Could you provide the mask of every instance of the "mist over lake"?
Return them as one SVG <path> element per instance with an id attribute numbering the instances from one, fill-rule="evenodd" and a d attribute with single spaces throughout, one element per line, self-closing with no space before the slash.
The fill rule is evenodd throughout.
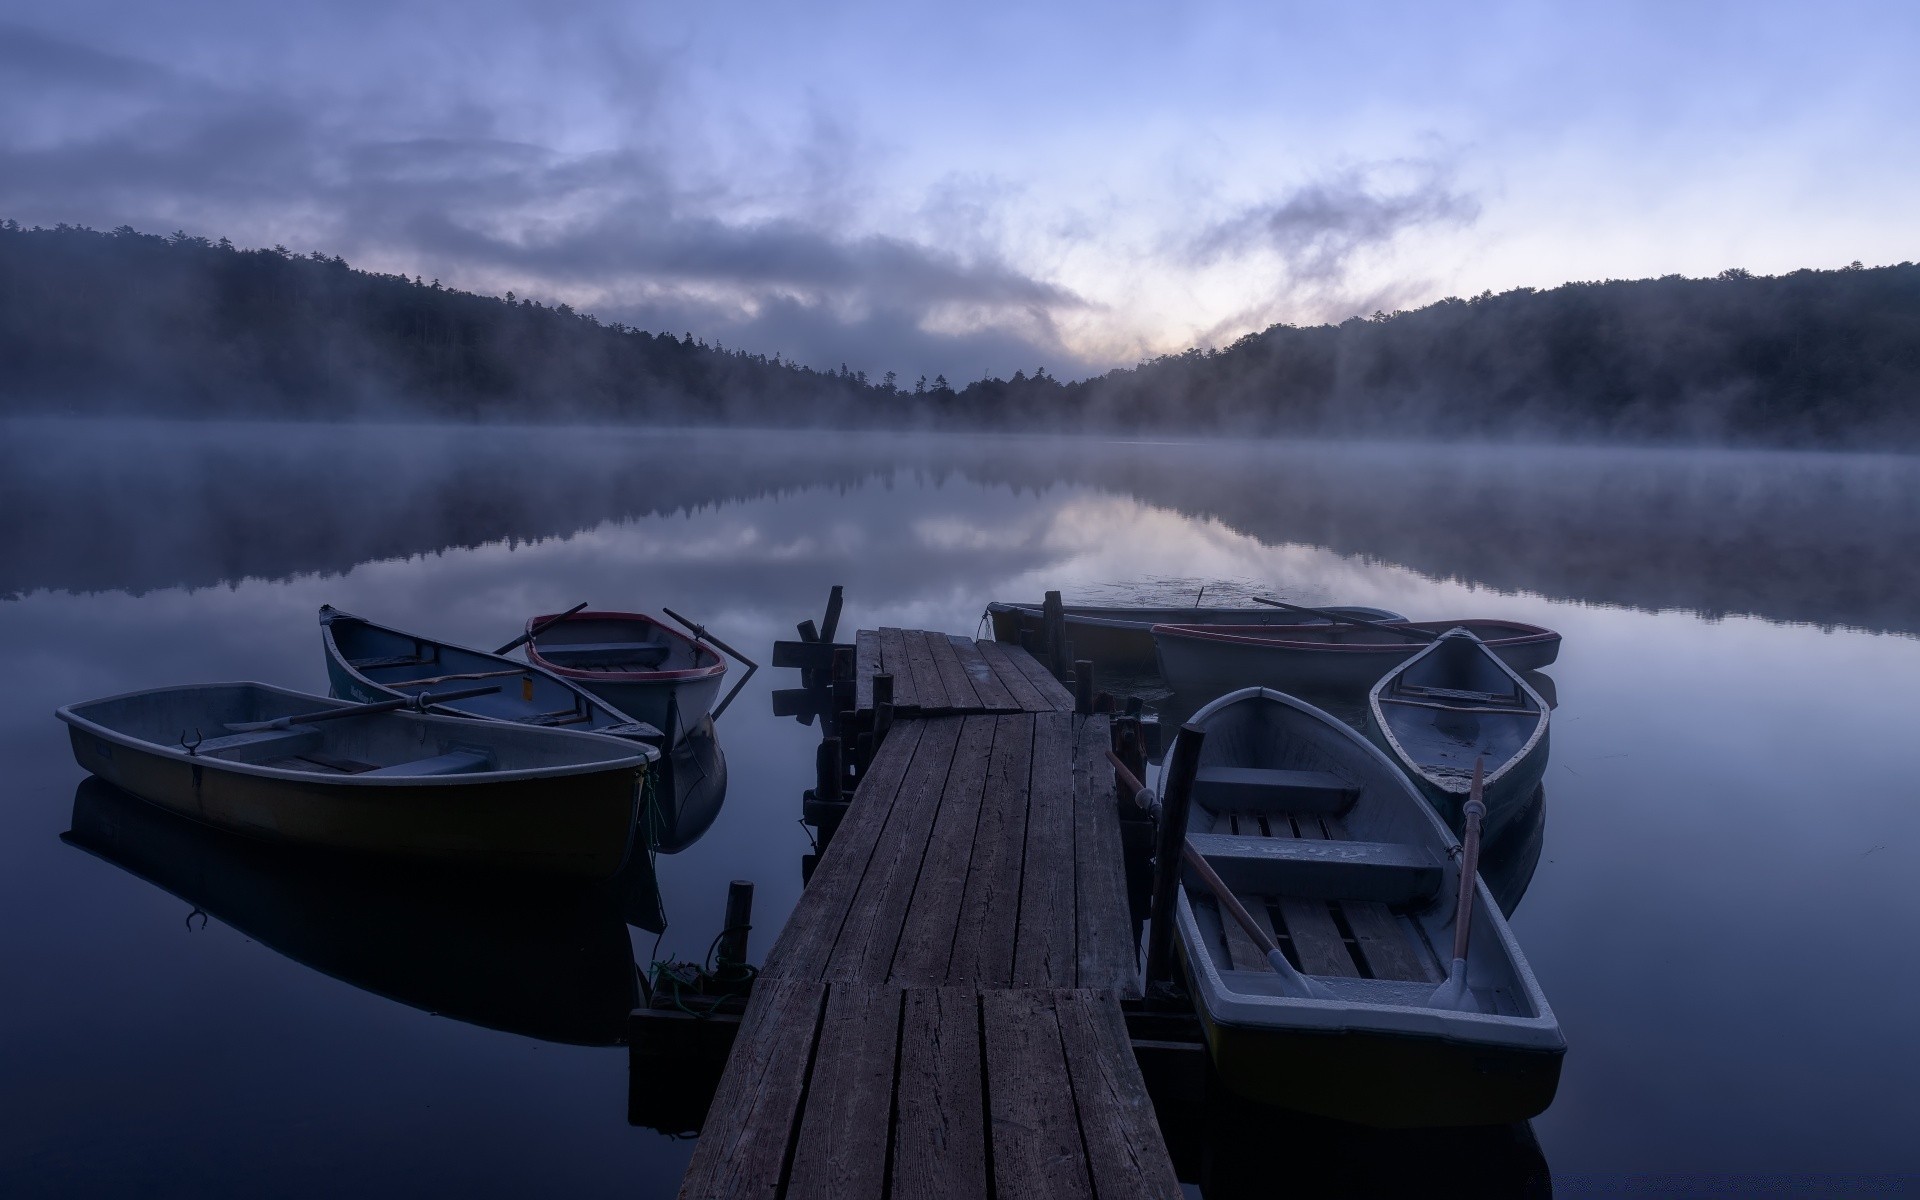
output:
<path id="1" fill-rule="evenodd" d="M 756 956 L 797 899 L 810 834 L 798 821 L 819 732 L 770 713 L 792 672 L 762 670 L 719 723 L 732 781 L 714 827 L 657 866 L 665 933 L 629 929 L 622 949 L 602 916 L 516 903 L 522 920 L 470 920 L 486 906 L 393 898 L 395 938 L 470 939 L 412 971 L 352 954 L 368 928 L 286 870 L 182 838 L 145 869 L 188 891 L 176 853 L 256 873 L 262 890 L 197 903 L 60 839 L 79 818 L 102 820 L 51 712 L 59 704 L 169 683 L 247 679 L 325 692 L 316 610 L 323 603 L 469 645 L 503 643 L 533 614 L 575 605 L 677 610 L 748 652 L 765 649 L 845 584 L 844 626 L 974 631 L 989 599 L 1238 604 L 1255 594 L 1388 608 L 1418 618 L 1505 617 L 1562 632 L 1542 846 L 1511 921 L 1571 1043 L 1558 1100 L 1533 1126 L 1554 1181 L 1605 1185 L 1648 1172 L 1787 1173 L 1807 1190 L 1841 1189 L 1842 1175 L 1909 1172 L 1918 1103 L 1904 1076 L 1917 971 L 1903 947 L 1919 919 L 1920 813 L 1905 747 L 1919 724 L 1920 460 L 1721 451 L 1170 441 L 636 429 L 48 421 L 0 425 L 0 747 L 12 769 L 0 837 L 8 961 L 0 1162 L 23 1191 L 416 1195 L 421 1190 L 672 1195 L 691 1145 L 628 1123 L 627 1055 L 581 1031 L 619 1026 L 626 994 L 574 988 L 591 1013 L 476 1003 L 508 963 L 700 957 L 718 930 L 727 879 L 756 882 Z"/>

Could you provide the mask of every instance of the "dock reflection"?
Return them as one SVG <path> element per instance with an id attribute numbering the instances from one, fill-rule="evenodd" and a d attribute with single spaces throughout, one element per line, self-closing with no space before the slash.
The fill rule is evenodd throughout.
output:
<path id="1" fill-rule="evenodd" d="M 219 831 L 169 813 L 92 777 L 79 784 L 65 841 L 176 896 L 197 910 L 306 967 L 410 1007 L 480 1026 L 559 1043 L 608 1046 L 624 1040 L 626 1018 L 638 999 L 637 977 L 627 923 L 656 931 L 663 927 L 652 866 L 642 854 L 612 883 L 589 888 L 405 863 L 393 863 L 271 845 Z"/>

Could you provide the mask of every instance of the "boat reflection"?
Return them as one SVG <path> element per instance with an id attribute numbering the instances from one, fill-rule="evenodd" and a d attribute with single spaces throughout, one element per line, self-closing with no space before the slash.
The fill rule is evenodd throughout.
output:
<path id="1" fill-rule="evenodd" d="M 699 839 L 716 820 L 726 797 L 728 778 L 726 759 L 720 747 L 714 719 L 708 716 L 689 726 L 679 741 L 662 755 L 658 821 L 651 831 L 653 848 L 664 853 L 677 853 Z"/>
<path id="2" fill-rule="evenodd" d="M 639 855 L 609 886 L 557 887 L 531 880 L 380 861 L 266 844 L 210 828 L 160 809 L 95 778 L 80 783 L 65 841 L 145 880 L 298 963 L 367 991 L 437 1015 L 552 1042 L 606 1046 L 623 1041 L 627 1016 L 638 999 L 637 975 L 627 928 L 629 920 L 655 932 L 663 928 L 655 881 L 647 856 Z"/>

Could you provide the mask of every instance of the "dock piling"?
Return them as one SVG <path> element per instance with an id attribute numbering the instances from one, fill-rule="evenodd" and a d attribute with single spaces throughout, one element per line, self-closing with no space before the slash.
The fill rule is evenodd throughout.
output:
<path id="1" fill-rule="evenodd" d="M 1148 985 L 1172 979 L 1173 913 L 1192 788 L 1206 731 L 1190 723 L 1182 726 L 1164 780 L 1158 816 L 1145 976 Z"/>
<path id="2" fill-rule="evenodd" d="M 723 927 L 718 945 L 717 958 L 722 963 L 745 963 L 747 959 L 752 916 L 754 885 L 751 881 L 735 880 L 729 884 Z"/>

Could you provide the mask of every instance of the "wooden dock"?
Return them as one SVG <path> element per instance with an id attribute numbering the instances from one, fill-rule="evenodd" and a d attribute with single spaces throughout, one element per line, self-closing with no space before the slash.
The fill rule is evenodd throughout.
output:
<path id="1" fill-rule="evenodd" d="M 874 675 L 893 675 L 895 714 L 817 868 L 763 967 L 682 1186 L 682 1197 L 946 1196 L 1173 1197 L 1180 1191 L 1133 1054 L 1120 1002 L 1138 989 L 1105 716 L 1075 714 L 1072 696 L 1024 650 L 923 631 L 881 630 L 857 634 L 859 701 L 869 706 Z"/>

